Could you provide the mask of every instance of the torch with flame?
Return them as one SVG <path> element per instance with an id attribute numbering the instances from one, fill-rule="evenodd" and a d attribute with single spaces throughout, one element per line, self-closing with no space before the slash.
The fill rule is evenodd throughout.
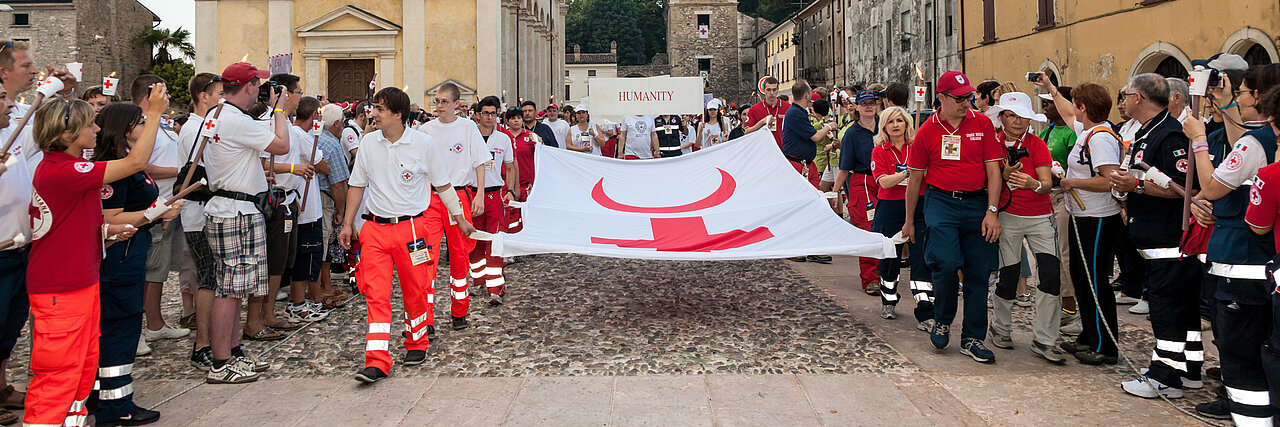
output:
<path id="1" fill-rule="evenodd" d="M 102 85 L 103 89 L 103 95 L 110 97 L 115 96 L 118 88 L 119 79 L 115 78 L 116 75 L 116 71 L 112 71 L 108 76 L 104 77 Z"/>
<path id="2" fill-rule="evenodd" d="M 913 64 L 914 70 L 916 74 L 918 79 L 920 82 L 924 82 L 924 74 L 922 69 L 921 69 L 919 61 L 918 61 Z"/>
<path id="3" fill-rule="evenodd" d="M 240 60 L 239 62 L 247 62 L 248 56 L 247 52 Z"/>

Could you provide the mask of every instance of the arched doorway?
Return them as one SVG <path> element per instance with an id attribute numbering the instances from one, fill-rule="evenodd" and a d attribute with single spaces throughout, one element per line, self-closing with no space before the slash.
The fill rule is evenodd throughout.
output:
<path id="1" fill-rule="evenodd" d="M 1175 77 L 1185 79 L 1189 76 L 1190 60 L 1184 52 L 1176 46 L 1165 42 L 1156 42 L 1143 49 L 1136 57 L 1129 70 L 1129 77 L 1145 73 L 1156 73 L 1166 77 Z"/>
<path id="2" fill-rule="evenodd" d="M 1171 77 L 1185 80 L 1188 78 L 1189 74 L 1188 70 L 1176 59 L 1172 57 L 1166 57 L 1157 65 L 1153 72 L 1161 75 L 1167 78 Z"/>
<path id="3" fill-rule="evenodd" d="M 1250 65 L 1263 65 L 1270 64 L 1273 62 L 1270 55 L 1262 45 L 1254 43 L 1243 55 L 1243 59 Z"/>

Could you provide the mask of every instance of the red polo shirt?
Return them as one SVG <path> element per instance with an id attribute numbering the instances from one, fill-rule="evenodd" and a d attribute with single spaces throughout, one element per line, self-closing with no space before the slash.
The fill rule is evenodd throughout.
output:
<path id="1" fill-rule="evenodd" d="M 534 159 L 534 152 L 538 144 L 533 138 L 533 133 L 526 129 L 521 128 L 518 135 L 512 137 L 520 183 L 521 186 L 532 183 L 535 176 Z"/>
<path id="2" fill-rule="evenodd" d="M 1258 172 L 1251 187 L 1249 195 L 1250 203 L 1247 209 L 1245 220 L 1250 225 L 1254 227 L 1280 227 L 1280 164 L 1273 164 L 1261 168 Z M 1280 251 L 1280 233 L 1275 233 L 1277 251 Z"/>
<path id="3" fill-rule="evenodd" d="M 876 145 L 872 150 L 872 176 L 878 183 L 878 179 L 884 176 L 898 173 L 898 165 L 906 166 L 910 144 L 905 145 L 901 151 L 888 143 Z M 879 200 L 905 200 L 906 185 L 897 185 L 892 187 L 881 187 L 877 196 Z"/>
<path id="4" fill-rule="evenodd" d="M 1027 189 L 1010 190 L 1006 184 L 1002 192 L 999 206 L 1004 207 L 1006 202 L 1012 198 L 1004 212 L 1014 215 L 1031 217 L 1049 215 L 1053 214 L 1053 208 L 1048 191 L 1044 194 L 1036 194 L 1033 190 Z M 1022 167 L 1020 171 L 1038 179 L 1035 168 L 1043 166 L 1051 166 L 1053 161 L 1045 141 L 1028 132 L 1019 144 L 1028 150 L 1028 157 L 1021 159 Z M 999 139 L 1003 142 L 1004 136 L 1000 133 Z"/>
<path id="5" fill-rule="evenodd" d="M 100 262 L 103 256 L 101 192 L 104 188 L 105 162 L 94 163 L 62 152 L 46 152 L 33 177 L 33 193 L 30 210 L 34 240 L 32 244 L 27 271 L 27 290 L 29 294 L 60 293 L 84 289 L 98 282 Z"/>
<path id="6" fill-rule="evenodd" d="M 924 184 L 946 191 L 977 191 L 986 187 L 985 163 L 1003 161 L 1006 155 L 1005 151 L 989 118 L 970 110 L 957 128 L 953 128 L 936 115 L 927 120 L 917 133 L 909 150 L 908 167 L 913 170 L 927 170 Z M 959 138 L 944 150 L 944 137 L 953 137 Z"/>
<path id="7" fill-rule="evenodd" d="M 779 100 L 776 107 L 769 106 L 763 101 L 753 105 L 748 109 L 746 122 L 743 127 L 749 127 L 753 126 L 759 121 L 771 115 L 775 117 L 776 126 L 772 132 L 775 139 L 780 148 L 782 147 L 782 124 L 786 114 L 791 104 L 787 101 Z"/>

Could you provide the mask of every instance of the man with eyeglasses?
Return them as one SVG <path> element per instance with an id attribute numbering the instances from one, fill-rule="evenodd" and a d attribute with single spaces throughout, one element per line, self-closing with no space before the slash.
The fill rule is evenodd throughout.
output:
<path id="1" fill-rule="evenodd" d="M 423 124 L 417 129 L 435 139 L 447 175 L 460 202 L 466 219 L 469 223 L 474 215 L 482 215 L 485 210 L 485 172 L 492 158 L 476 123 L 469 119 L 457 116 L 460 90 L 454 83 L 443 83 L 434 94 L 433 105 L 438 118 Z M 467 318 L 469 307 L 468 291 L 469 255 L 477 243 L 461 230 L 461 224 L 448 218 L 441 218 L 448 247 L 451 306 L 451 325 L 454 330 L 466 329 L 469 325 Z M 434 197 L 433 203 L 439 203 L 439 197 Z"/>
<path id="2" fill-rule="evenodd" d="M 483 198 L 484 206 L 483 212 L 473 216 L 473 223 L 478 230 L 490 233 L 496 233 L 501 229 L 504 218 L 504 205 L 516 199 L 515 187 L 519 181 L 518 168 L 515 162 L 515 153 L 511 135 L 504 131 L 498 131 L 497 124 L 501 102 L 496 96 L 489 96 L 482 99 L 477 105 L 478 128 L 490 155 L 490 161 L 485 165 Z M 505 293 L 505 279 L 503 275 L 504 262 L 502 257 L 492 255 L 491 250 L 491 243 L 487 241 L 476 241 L 476 245 L 470 255 L 471 275 L 475 285 L 485 289 L 490 299 L 489 304 L 493 306 L 502 305 Z"/>
<path id="3" fill-rule="evenodd" d="M 1144 295 L 1150 307 L 1152 331 L 1157 341 L 1148 371 L 1139 378 L 1120 384 L 1126 392 L 1146 398 L 1158 397 L 1179 398 L 1183 396 L 1182 389 L 1202 380 L 1203 349 L 1198 311 L 1201 265 L 1196 257 L 1184 256 L 1180 248 L 1182 233 L 1182 195 L 1154 183 L 1160 182 L 1157 170 L 1174 183 L 1183 183 L 1189 168 L 1190 145 L 1180 123 L 1168 111 L 1170 88 L 1164 77 L 1151 72 L 1132 77 L 1121 92 L 1122 104 L 1129 115 L 1143 124 L 1131 145 L 1126 163 L 1137 169 L 1147 169 L 1142 179 L 1124 170 L 1111 173 L 1110 180 L 1113 191 L 1127 195 L 1126 209 L 1128 226 L 1127 233 L 1143 260 L 1147 288 Z"/>
<path id="4" fill-rule="evenodd" d="M 997 242 L 1001 232 L 997 205 L 1002 189 L 1001 163 L 1007 154 L 998 138 L 991 120 L 970 109 L 974 90 L 965 74 L 949 70 L 941 76 L 936 86 L 941 105 L 941 109 L 921 126 L 911 145 L 906 166 L 921 179 L 910 179 L 906 193 L 906 217 L 902 232 L 904 237 L 915 240 L 914 217 L 922 185 L 927 187 L 924 213 L 929 242 L 924 255 L 932 270 L 935 295 L 935 324 L 930 332 L 930 343 L 941 351 L 949 346 L 949 329 L 957 310 L 959 283 L 957 271 L 963 271 L 965 316 L 961 336 L 961 353 L 983 363 L 994 362 L 995 356 L 983 343 L 986 337 L 988 280 L 997 263 Z"/>

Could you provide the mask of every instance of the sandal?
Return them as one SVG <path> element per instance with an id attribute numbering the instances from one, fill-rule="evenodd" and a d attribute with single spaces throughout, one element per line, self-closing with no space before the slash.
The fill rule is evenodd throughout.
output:
<path id="1" fill-rule="evenodd" d="M 9 385 L 0 391 L 0 407 L 7 409 L 24 409 L 25 393 L 17 391 L 12 385 Z M 17 403 L 13 403 L 8 402 L 15 392 L 21 395 Z M 2 419 L 7 418 L 0 413 L 0 424 L 5 424 Z"/>
<path id="2" fill-rule="evenodd" d="M 301 324 L 290 322 L 286 320 L 280 320 L 275 323 L 267 326 L 277 331 L 290 331 L 295 330 L 301 327 Z"/>
<path id="3" fill-rule="evenodd" d="M 242 338 L 245 339 L 255 341 L 276 341 L 284 338 L 286 334 L 272 329 L 271 327 L 266 327 L 251 335 L 246 333 L 242 334 Z"/>
<path id="4" fill-rule="evenodd" d="M 18 423 L 19 419 L 18 415 L 10 411 L 4 409 L 0 409 L 0 425 L 8 425 Z"/>
<path id="5" fill-rule="evenodd" d="M 330 296 L 325 298 L 322 302 L 324 309 L 329 310 L 345 307 L 345 298 L 338 298 L 335 296 Z"/>

